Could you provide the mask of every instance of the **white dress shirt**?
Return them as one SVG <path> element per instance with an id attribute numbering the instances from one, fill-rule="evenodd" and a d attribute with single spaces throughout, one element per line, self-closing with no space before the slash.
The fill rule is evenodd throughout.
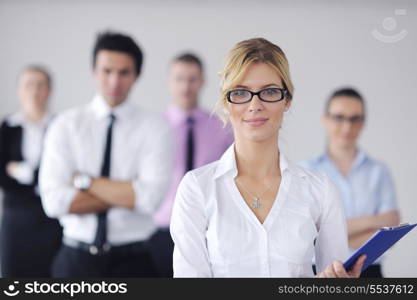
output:
<path id="1" fill-rule="evenodd" d="M 23 161 L 17 163 L 16 167 L 13 174 L 11 174 L 19 183 L 28 185 L 33 183 L 35 171 L 39 166 L 42 150 L 43 140 L 47 125 L 51 118 L 50 115 L 46 115 L 40 122 L 36 123 L 31 122 L 25 118 L 22 112 L 17 112 L 7 117 L 7 122 L 9 126 L 18 126 L 22 127 L 22 135 L 21 148 Z"/>
<path id="2" fill-rule="evenodd" d="M 113 125 L 110 179 L 118 181 L 132 181 L 135 194 L 135 209 L 130 209 L 122 207 L 112 207 L 107 213 L 107 240 L 112 245 L 120 245 L 145 240 L 156 230 L 152 215 L 164 197 L 169 184 L 171 169 L 171 134 L 168 124 L 163 118 L 143 111 L 134 105 L 127 101 L 112 109 L 107 104 L 101 96 L 96 96 L 91 103 L 84 106 L 75 108 L 61 114 L 52 122 L 45 139 L 45 147 L 40 172 L 39 180 L 43 206 L 48 216 L 59 218 L 64 230 L 64 236 L 87 243 L 93 243 L 97 228 L 97 215 L 93 213 L 87 214 L 69 214 L 70 205 L 78 191 L 73 186 L 72 181 L 75 173 L 87 174 L 99 178 L 104 155 L 107 128 L 110 120 L 109 116 L 112 112 L 117 117 Z"/>
<path id="3" fill-rule="evenodd" d="M 243 199 L 233 179 L 238 175 L 233 144 L 225 153 L 220 160 L 187 173 L 180 184 L 175 201 L 171 222 L 171 232 L 175 245 L 173 260 L 174 277 L 313 277 L 311 260 L 316 254 L 317 268 L 319 272 L 335 260 L 345 260 L 348 255 L 347 232 L 342 203 L 336 189 L 326 176 L 314 173 L 288 162 L 282 154 L 280 155 L 281 183 L 274 204 L 262 225 Z"/>

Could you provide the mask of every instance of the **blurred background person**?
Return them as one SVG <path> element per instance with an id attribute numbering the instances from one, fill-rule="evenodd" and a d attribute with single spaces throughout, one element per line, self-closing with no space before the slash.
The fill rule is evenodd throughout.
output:
<path id="1" fill-rule="evenodd" d="M 53 264 L 53 277 L 155 277 L 155 270 L 149 250 L 147 241 L 156 230 L 153 220 L 153 214 L 163 199 L 168 188 L 171 169 L 171 138 L 169 125 L 163 118 L 142 110 L 130 101 L 129 94 L 141 73 L 143 60 L 142 50 L 131 37 L 118 33 L 106 32 L 99 35 L 95 43 L 92 60 L 93 74 L 97 88 L 97 93 L 89 103 L 69 110 L 59 115 L 54 121 L 46 137 L 44 154 L 40 170 L 40 187 L 43 206 L 49 216 L 59 218 L 64 228 L 63 243 Z"/>
<path id="2" fill-rule="evenodd" d="M 366 118 L 366 107 L 364 99 L 359 92 L 351 88 L 342 88 L 335 91 L 327 101 L 322 121 L 327 135 L 327 144 L 325 153 L 309 161 L 301 164 L 316 171 L 325 172 L 337 186 L 342 197 L 344 204 L 348 227 L 348 239 L 351 252 L 358 248 L 365 242 L 379 229 L 384 226 L 394 226 L 399 224 L 399 213 L 397 207 L 394 184 L 390 173 L 386 165 L 368 156 L 358 145 L 358 140 L 364 126 Z M 362 273 L 361 277 L 382 277 L 381 266 L 381 258 Z"/>
<path id="3" fill-rule="evenodd" d="M 2 276 L 7 277 L 50 277 L 50 273 L 52 261 L 60 245 L 62 231 L 58 221 L 47 217 L 43 211 L 38 190 L 38 172 L 42 151 L 44 135 L 51 118 L 48 112 L 48 100 L 52 87 L 51 76 L 44 67 L 32 65 L 24 68 L 18 79 L 18 97 L 20 101 L 20 110 L 6 117 L 1 126 L 0 133 L 0 185 L 4 193 L 3 206 L 3 214 L 0 233 L 0 245 Z"/>
<path id="4" fill-rule="evenodd" d="M 201 59 L 193 53 L 182 53 L 174 58 L 170 64 L 168 78 L 168 85 L 171 97 L 171 102 L 165 114 L 173 130 L 175 139 L 174 146 L 174 170 L 169 191 L 165 200 L 154 216 L 159 229 L 152 239 L 152 252 L 160 277 L 173 277 L 172 262 L 172 256 L 174 245 L 169 232 L 170 218 L 177 187 L 184 174 L 190 170 L 218 160 L 233 141 L 233 134 L 229 127 L 224 127 L 218 117 L 206 111 L 199 106 L 200 93 L 204 83 L 204 69 Z"/>

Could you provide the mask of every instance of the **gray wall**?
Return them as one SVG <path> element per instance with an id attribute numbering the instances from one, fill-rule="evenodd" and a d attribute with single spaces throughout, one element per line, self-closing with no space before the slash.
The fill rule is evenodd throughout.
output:
<path id="1" fill-rule="evenodd" d="M 296 89 L 292 109 L 287 115 L 282 133 L 282 146 L 293 161 L 302 160 L 322 152 L 325 141 L 319 120 L 325 99 L 336 86 L 350 84 L 360 89 L 368 101 L 369 121 L 361 139 L 362 147 L 374 157 L 385 161 L 390 167 L 395 178 L 403 221 L 417 222 L 417 187 L 416 181 L 417 161 L 416 157 L 417 101 L 417 5 L 415 1 L 200 1 L 94 1 L 30 0 L 24 1 L 0 0 L 0 83 L 0 116 L 16 109 L 15 80 L 18 72 L 26 63 L 41 62 L 46 64 L 54 71 L 55 89 L 52 100 L 52 110 L 57 111 L 89 101 L 95 92 L 91 74 L 91 50 L 96 32 L 106 29 L 120 30 L 133 35 L 144 48 L 146 61 L 144 72 L 131 97 L 135 102 L 151 110 L 162 111 L 168 102 L 166 87 L 167 64 L 172 56 L 183 50 L 193 50 L 205 59 L 207 82 L 201 100 L 204 106 L 211 109 L 219 95 L 217 74 L 227 51 L 239 40 L 257 36 L 265 37 L 282 46 L 288 56 Z M 412 232 L 386 256 L 385 275 L 417 277 L 417 232 Z M 383 34 L 394 36 L 405 29 L 408 35 L 394 43 L 383 42 L 372 35 L 374 28 Z M 405 9 L 405 15 L 401 14 L 395 14 L 395 9 Z M 397 21 L 395 29 L 391 20 L 391 16 Z"/>

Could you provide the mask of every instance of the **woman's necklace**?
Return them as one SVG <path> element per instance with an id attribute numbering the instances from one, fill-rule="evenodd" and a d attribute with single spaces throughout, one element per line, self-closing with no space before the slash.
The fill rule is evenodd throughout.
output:
<path id="1" fill-rule="evenodd" d="M 243 184 L 236 178 L 236 182 L 247 192 L 253 201 L 251 204 L 252 207 L 255 208 L 260 208 L 262 204 L 260 201 L 260 200 L 269 189 L 273 186 L 273 182 L 269 185 L 267 189 L 262 192 L 260 196 L 255 196 L 245 188 Z"/>

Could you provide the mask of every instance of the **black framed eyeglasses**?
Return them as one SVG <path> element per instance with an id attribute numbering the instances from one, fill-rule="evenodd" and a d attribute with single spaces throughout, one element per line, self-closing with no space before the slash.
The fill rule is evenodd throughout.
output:
<path id="1" fill-rule="evenodd" d="M 267 88 L 261 90 L 257 92 L 253 92 L 249 90 L 243 89 L 238 89 L 232 90 L 227 92 L 227 101 L 231 103 L 238 104 L 242 104 L 252 101 L 253 96 L 257 95 L 261 101 L 268 102 L 276 102 L 280 101 L 284 99 L 288 91 L 284 88 Z"/>

